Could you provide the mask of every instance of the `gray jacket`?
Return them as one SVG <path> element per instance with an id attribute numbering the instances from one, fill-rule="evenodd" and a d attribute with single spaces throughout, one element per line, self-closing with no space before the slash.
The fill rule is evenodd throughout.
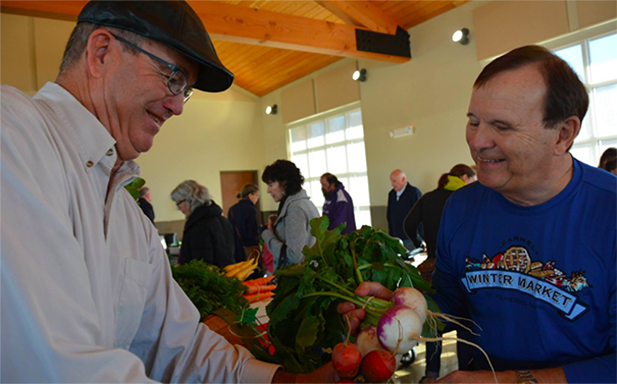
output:
<path id="1" fill-rule="evenodd" d="M 308 196 L 305 190 L 302 189 L 297 193 L 287 198 L 274 225 L 274 230 L 266 229 L 262 234 L 262 238 L 273 256 L 275 269 L 279 269 L 279 263 L 283 247 L 286 246 L 286 256 L 289 264 L 301 264 L 304 260 L 304 256 L 302 250 L 305 245 L 312 246 L 316 240 L 310 233 L 309 221 L 314 218 L 319 217 L 319 212 Z"/>

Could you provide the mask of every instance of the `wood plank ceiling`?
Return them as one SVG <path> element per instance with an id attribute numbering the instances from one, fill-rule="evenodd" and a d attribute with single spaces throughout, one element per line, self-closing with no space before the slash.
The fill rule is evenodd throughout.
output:
<path id="1" fill-rule="evenodd" d="M 235 84 L 260 97 L 346 57 L 353 57 L 404 63 L 410 59 L 400 56 L 364 52 L 356 47 L 355 29 L 394 35 L 398 26 L 406 30 L 463 4 L 470 0 L 362 0 L 291 1 L 252 0 L 204 1 L 200 0 L 187 0 L 202 19 L 211 36 L 222 63 L 236 75 Z M 86 1 L 3 1 L 1 5 L 2 12 L 74 20 Z"/>

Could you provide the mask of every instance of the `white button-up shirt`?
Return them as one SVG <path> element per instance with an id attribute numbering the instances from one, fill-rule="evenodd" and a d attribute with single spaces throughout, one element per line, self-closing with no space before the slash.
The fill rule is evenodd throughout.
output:
<path id="1" fill-rule="evenodd" d="M 117 159 L 114 140 L 102 124 L 66 90 L 54 83 L 47 83 L 32 99 L 14 88 L 2 86 L 1 105 L 1 291 L 1 359 L 0 382 L 146 382 L 151 380 L 170 382 L 270 382 L 278 366 L 257 361 L 246 349 L 234 346 L 199 322 L 198 311 L 172 278 L 168 259 L 159 241 L 158 233 L 123 186 L 139 174 L 139 167 L 132 161 L 125 162 L 115 174 L 110 173 Z"/>

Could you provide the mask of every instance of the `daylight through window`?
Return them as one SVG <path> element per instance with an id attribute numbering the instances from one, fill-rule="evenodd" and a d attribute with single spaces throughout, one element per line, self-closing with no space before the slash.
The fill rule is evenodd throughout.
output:
<path id="1" fill-rule="evenodd" d="M 339 111 L 332 114 L 288 125 L 289 149 L 291 159 L 300 169 L 305 179 L 305 189 L 321 213 L 324 201 L 324 197 L 321 191 L 320 178 L 322 174 L 329 172 L 335 175 L 343 184 L 353 199 L 355 210 L 356 225 L 359 229 L 363 225 L 371 225 L 369 190 L 361 110 L 356 107 L 343 112 Z"/>
<path id="2" fill-rule="evenodd" d="M 590 99 L 589 109 L 580 132 L 574 143 L 571 152 L 574 157 L 592 166 L 597 166 L 601 155 L 607 147 L 617 147 L 617 33 L 606 35 L 586 40 L 554 51 L 559 56 L 570 64 L 589 91 Z"/>

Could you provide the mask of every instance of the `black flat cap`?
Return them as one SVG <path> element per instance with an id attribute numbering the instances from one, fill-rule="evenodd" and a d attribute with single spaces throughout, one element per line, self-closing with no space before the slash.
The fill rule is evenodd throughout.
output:
<path id="1" fill-rule="evenodd" d="M 172 48 L 199 63 L 199 71 L 197 80 L 193 87 L 202 91 L 219 92 L 228 89 L 233 83 L 234 75 L 220 62 L 210 38 L 201 20 L 190 6 L 183 0 L 170 1 L 90 1 L 83 9 L 78 17 L 78 24 L 84 22 L 126 30 L 162 43 Z"/>

